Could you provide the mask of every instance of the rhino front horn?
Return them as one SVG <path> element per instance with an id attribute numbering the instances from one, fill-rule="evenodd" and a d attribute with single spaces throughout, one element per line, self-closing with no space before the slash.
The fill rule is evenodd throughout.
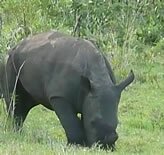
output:
<path id="1" fill-rule="evenodd" d="M 118 89 L 121 91 L 127 87 L 130 83 L 132 83 L 135 77 L 133 71 L 134 70 L 131 70 L 127 78 L 121 82 L 121 83 L 117 85 Z"/>

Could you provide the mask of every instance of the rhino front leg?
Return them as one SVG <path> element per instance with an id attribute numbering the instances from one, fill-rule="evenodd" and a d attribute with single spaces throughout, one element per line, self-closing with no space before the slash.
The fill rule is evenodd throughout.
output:
<path id="1" fill-rule="evenodd" d="M 83 127 L 83 125 L 82 121 L 78 118 L 76 113 L 75 113 L 74 109 L 70 104 L 66 102 L 64 98 L 60 97 L 55 97 L 50 101 L 52 106 L 53 106 L 54 110 L 58 117 L 65 131 L 67 137 L 68 143 L 69 144 L 79 144 L 83 146 L 85 146 L 86 142 L 86 139 Z"/>

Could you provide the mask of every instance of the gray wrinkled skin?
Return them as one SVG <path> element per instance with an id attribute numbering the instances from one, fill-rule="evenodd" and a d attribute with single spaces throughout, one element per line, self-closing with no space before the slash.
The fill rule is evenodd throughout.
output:
<path id="1" fill-rule="evenodd" d="M 11 115 L 12 111 L 15 124 L 15 129 L 20 130 L 29 111 L 36 105 L 41 104 L 49 109 L 55 111 L 65 131 L 67 137 L 68 143 L 75 144 L 80 144 L 89 147 L 96 143 L 106 149 L 110 148 L 114 149 L 115 142 L 118 138 L 116 131 L 118 120 L 117 116 L 118 106 L 122 90 L 130 84 L 135 79 L 132 70 L 126 79 L 119 84 L 116 84 L 115 78 L 113 72 L 109 63 L 104 55 L 100 53 L 97 47 L 89 41 L 65 35 L 59 32 L 49 31 L 51 32 L 42 33 L 25 39 L 12 49 L 9 52 L 9 57 L 6 63 L 0 65 L 0 91 L 5 99 L 7 107 L 7 112 Z M 16 85 L 15 96 L 16 98 L 14 108 L 11 99 L 11 95 L 14 89 L 15 83 L 17 77 L 19 77 Z M 81 119 L 76 115 L 79 113 L 81 114 Z"/>

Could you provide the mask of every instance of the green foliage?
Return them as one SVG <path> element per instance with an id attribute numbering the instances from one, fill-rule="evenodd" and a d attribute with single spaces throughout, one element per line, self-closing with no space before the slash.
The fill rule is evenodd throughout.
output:
<path id="1" fill-rule="evenodd" d="M 1 17 L 3 22 L 3 27 L 1 33 L 3 32 L 4 36 L 8 33 L 10 35 L 8 39 L 13 39 L 15 36 L 15 40 L 14 44 L 19 40 L 30 34 L 51 29 L 64 29 L 70 32 L 74 31 L 74 27 L 79 21 L 77 32 L 75 32 L 75 35 L 84 36 L 88 38 L 95 38 L 100 45 L 105 46 L 109 43 L 112 49 L 113 46 L 128 47 L 136 40 L 140 41 L 147 44 L 153 44 L 159 41 L 164 35 L 163 22 L 164 22 L 163 15 L 163 10 L 164 6 L 163 2 L 159 0 L 155 1 L 152 0 L 148 1 L 145 0 L 141 1 L 126 1 L 100 0 L 102 1 L 94 0 L 80 0 L 82 1 L 74 0 L 62 0 L 64 1 L 54 0 L 55 1 L 49 0 L 46 1 L 42 0 L 8 0 L 6 1 L 1 1 L 0 10 Z M 77 21 L 79 17 L 81 19 Z"/>
<path id="2" fill-rule="evenodd" d="M 162 1 L 158 0 L 154 1 L 147 1 L 145 7 L 143 8 L 141 13 L 144 18 L 144 19 L 141 24 L 142 24 L 140 28 L 139 29 L 137 34 L 139 38 L 138 39 L 143 41 L 146 44 L 150 44 L 152 45 L 156 43 L 162 38 L 164 37 L 164 26 L 163 28 L 164 20 L 164 15 L 163 17 L 164 9 L 164 3 Z"/>

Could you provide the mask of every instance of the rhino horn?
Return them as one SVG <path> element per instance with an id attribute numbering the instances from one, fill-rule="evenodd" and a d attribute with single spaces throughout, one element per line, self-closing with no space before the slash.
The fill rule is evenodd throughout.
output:
<path id="1" fill-rule="evenodd" d="M 131 70 L 127 78 L 121 82 L 121 83 L 117 85 L 118 89 L 121 91 L 127 87 L 130 83 L 132 83 L 135 77 L 133 71 L 134 70 Z"/>

